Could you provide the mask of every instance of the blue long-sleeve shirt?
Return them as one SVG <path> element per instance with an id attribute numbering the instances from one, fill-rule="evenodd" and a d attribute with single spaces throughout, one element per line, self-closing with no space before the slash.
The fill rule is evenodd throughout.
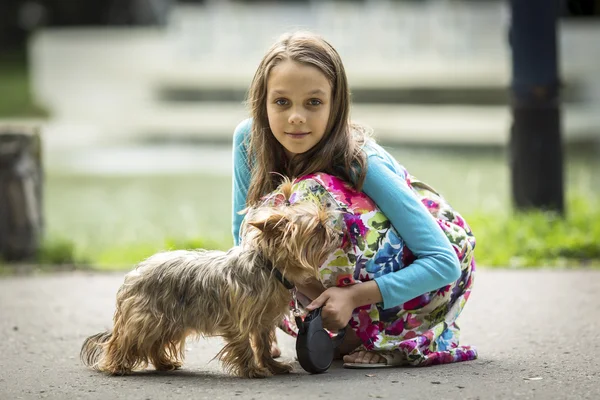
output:
<path id="1" fill-rule="evenodd" d="M 430 213 L 408 186 L 405 179 L 404 170 L 391 155 L 377 144 L 373 142 L 364 147 L 367 157 L 367 172 L 362 191 L 371 198 L 389 220 L 417 259 L 411 265 L 398 271 L 375 278 L 382 296 L 384 309 L 401 305 L 407 301 L 425 293 L 445 286 L 457 280 L 461 273 L 458 259 L 449 241 Z M 239 234 L 243 216 L 237 213 L 246 207 L 246 199 L 251 178 L 249 162 L 246 151 L 252 123 L 251 118 L 241 122 L 235 130 L 233 141 L 233 235 L 236 246 L 240 241 Z"/>

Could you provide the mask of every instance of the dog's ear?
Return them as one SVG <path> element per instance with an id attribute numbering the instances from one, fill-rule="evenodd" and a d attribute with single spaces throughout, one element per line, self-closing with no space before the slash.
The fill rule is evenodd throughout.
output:
<path id="1" fill-rule="evenodd" d="M 273 215 L 269 215 L 264 218 L 253 220 L 248 221 L 247 223 L 252 226 L 267 234 L 275 232 L 284 228 L 288 221 L 288 218 L 284 215 L 278 214 Z"/>

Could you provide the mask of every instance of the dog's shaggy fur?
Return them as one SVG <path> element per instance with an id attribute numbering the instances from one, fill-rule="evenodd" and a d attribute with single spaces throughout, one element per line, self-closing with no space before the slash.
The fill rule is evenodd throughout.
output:
<path id="1" fill-rule="evenodd" d="M 183 362 L 185 340 L 189 335 L 222 336 L 227 343 L 217 356 L 221 360 L 226 371 L 243 377 L 258 378 L 289 372 L 292 366 L 274 360 L 270 353 L 273 336 L 273 328 L 289 310 L 290 293 L 266 265 L 270 261 L 289 281 L 299 283 L 316 277 L 317 268 L 340 244 L 339 232 L 330 223 L 337 217 L 313 203 L 298 203 L 293 205 L 265 206 L 250 210 L 245 219 L 245 231 L 242 244 L 226 252 L 211 250 L 186 251 L 182 250 L 159 253 L 142 262 L 127 276 L 117 295 L 113 331 L 96 334 L 86 339 L 81 350 L 81 359 L 87 365 L 111 374 L 124 374 L 152 363 L 157 370 L 171 370 L 179 368 Z"/>

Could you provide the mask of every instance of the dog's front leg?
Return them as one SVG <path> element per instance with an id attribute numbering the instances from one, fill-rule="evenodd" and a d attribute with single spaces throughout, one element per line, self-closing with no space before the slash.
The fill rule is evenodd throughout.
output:
<path id="1" fill-rule="evenodd" d="M 227 343 L 218 355 L 223 364 L 224 369 L 228 372 L 242 377 L 251 378 L 264 378 L 272 375 L 270 371 L 257 363 L 251 343 L 249 334 L 242 334 L 238 332 L 229 332 L 222 335 Z"/>
<path id="2" fill-rule="evenodd" d="M 257 357 L 260 361 L 261 364 L 274 374 L 284 374 L 292 371 L 292 366 L 289 364 L 276 361 L 272 356 L 271 351 L 271 347 L 275 337 L 275 332 L 272 328 L 257 332 L 253 335 L 255 350 Z"/>

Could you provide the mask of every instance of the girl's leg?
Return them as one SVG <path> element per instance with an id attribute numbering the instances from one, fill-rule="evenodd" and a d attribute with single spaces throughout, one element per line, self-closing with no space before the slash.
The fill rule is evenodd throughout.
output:
<path id="1" fill-rule="evenodd" d="M 382 357 L 376 352 L 371 352 L 363 350 L 356 351 L 362 344 L 359 338 L 353 329 L 347 327 L 343 343 L 336 349 L 335 355 L 335 359 L 342 359 L 346 363 L 360 363 L 364 364 L 383 363 L 387 361 Z"/>

